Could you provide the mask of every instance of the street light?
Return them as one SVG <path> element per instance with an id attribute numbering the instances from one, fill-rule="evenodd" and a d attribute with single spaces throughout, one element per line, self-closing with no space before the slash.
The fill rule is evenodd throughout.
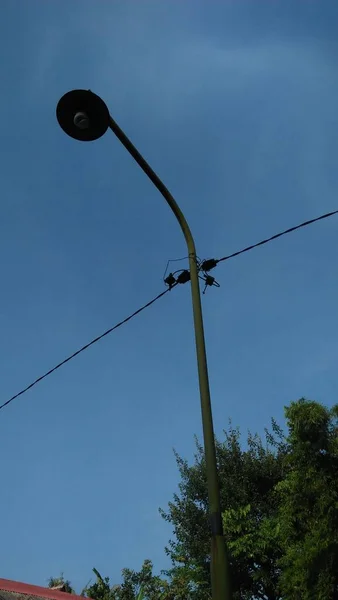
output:
<path id="1" fill-rule="evenodd" d="M 92 141 L 99 138 L 110 128 L 162 195 L 174 214 L 182 230 L 188 249 L 193 312 L 200 394 L 209 503 L 209 511 L 211 534 L 211 572 L 212 594 L 213 600 L 231 600 L 230 581 L 228 560 L 223 532 L 220 503 L 220 497 L 214 434 L 205 343 L 197 260 L 194 240 L 187 222 L 177 203 L 163 183 L 110 115 L 107 107 L 103 100 L 89 90 L 74 90 L 65 94 L 59 101 L 56 111 L 57 119 L 62 129 L 72 138 L 82 141 Z"/>

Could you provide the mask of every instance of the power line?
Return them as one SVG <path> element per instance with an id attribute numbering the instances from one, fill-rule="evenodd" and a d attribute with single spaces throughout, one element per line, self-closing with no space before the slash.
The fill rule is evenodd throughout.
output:
<path id="1" fill-rule="evenodd" d="M 188 276 L 180 280 L 173 277 L 170 284 L 167 277 L 165 281 L 169 287 L 147 303 L 123 320 L 107 330 L 87 344 L 82 347 L 52 368 L 5 402 L 0 406 L 0 410 L 28 391 L 44 379 L 60 368 L 65 364 L 115 330 L 127 322 L 153 304 L 180 283 L 186 283 L 190 278 L 189 271 L 185 270 L 180 274 Z M 215 267 L 219 263 L 230 259 L 247 252 L 253 249 L 266 244 L 278 238 L 319 221 L 338 214 L 338 210 L 335 210 L 287 229 L 259 242 L 219 259 L 209 259 L 205 260 L 200 263 L 200 270 L 206 273 Z M 215 285 L 219 286 L 212 277 L 208 276 L 211 281 L 206 281 L 206 286 Z M 175 259 L 179 261 L 184 259 Z M 170 261 L 168 261 L 167 268 Z"/>
<path id="2" fill-rule="evenodd" d="M 315 218 L 304 222 L 300 224 L 285 230 L 281 232 L 250 246 L 247 247 L 230 255 L 221 258 L 216 262 L 221 262 L 229 259 L 249 251 L 255 248 L 266 244 L 278 238 L 295 231 L 305 227 L 314 223 L 332 216 L 338 214 L 338 210 L 337 210 L 327 213 Z"/>
<path id="3" fill-rule="evenodd" d="M 173 259 L 168 259 L 165 270 L 163 277 L 163 281 L 165 281 L 165 279 L 168 269 L 170 263 L 173 262 L 180 262 L 184 260 L 188 260 L 189 258 L 189 256 L 185 256 L 185 257 Z"/>
<path id="4" fill-rule="evenodd" d="M 213 258 L 204 260 L 202 261 L 198 260 L 199 271 L 204 275 L 199 277 L 204 280 L 205 283 L 204 294 L 208 286 L 213 286 L 220 287 L 215 278 L 209 275 L 208 272 L 216 267 L 219 263 L 230 259 L 240 255 L 260 246 L 264 245 L 272 241 L 285 235 L 305 227 L 319 221 L 338 214 L 338 209 L 324 214 L 310 220 L 305 221 L 297 225 L 276 234 L 259 242 L 244 248 L 231 254 L 218 259 Z M 189 279 L 190 275 L 188 270 L 184 270 L 177 278 L 175 275 L 178 271 L 169 274 L 169 275 L 164 281 L 170 288 L 178 283 L 183 283 Z M 183 276 L 183 280 L 181 282 L 179 278 Z M 166 270 L 167 272 L 168 265 L 170 261 L 168 261 Z"/>
<path id="5" fill-rule="evenodd" d="M 47 377 L 90 347 L 126 323 L 149 307 L 166 294 L 174 287 L 173 285 L 170 289 L 166 289 L 133 313 L 109 329 L 86 344 L 48 371 L 36 379 L 26 387 L 14 395 L 1 405 L 0 406 L 0 410 L 5 407 L 32 388 Z"/>
<path id="6" fill-rule="evenodd" d="M 167 262 L 165 270 L 163 277 L 164 282 L 167 281 L 165 280 L 168 269 L 170 263 L 175 262 L 179 262 L 190 259 L 189 258 L 189 256 L 185 256 L 185 257 L 173 259 L 169 259 Z M 200 259 L 197 255 L 196 258 L 199 264 L 201 261 Z M 180 271 L 182 271 L 185 269 L 180 269 L 182 270 L 177 270 L 176 273 Z"/>
<path id="7" fill-rule="evenodd" d="M 261 241 L 231 254 L 218 259 L 210 259 L 204 260 L 201 264 L 201 270 L 206 272 L 216 267 L 218 263 L 228 260 L 242 254 L 252 250 L 253 249 L 266 244 L 272 241 L 285 235 L 300 229 L 324 219 L 331 217 L 338 214 L 338 210 L 337 210 L 327 213 L 313 219 L 302 222 L 302 223 L 287 229 Z"/>

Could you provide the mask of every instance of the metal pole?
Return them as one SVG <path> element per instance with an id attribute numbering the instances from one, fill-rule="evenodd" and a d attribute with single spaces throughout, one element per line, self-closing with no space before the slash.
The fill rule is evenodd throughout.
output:
<path id="1" fill-rule="evenodd" d="M 202 311 L 196 252 L 194 240 L 187 222 L 181 210 L 170 192 L 110 115 L 110 128 L 163 196 L 177 219 L 184 235 L 187 245 L 189 257 L 194 325 L 202 418 L 207 479 L 209 503 L 209 511 L 211 531 L 211 573 L 212 595 L 213 600 L 231 600 L 230 572 L 223 531 L 221 514 L 220 499 L 215 443 L 207 362 Z"/>

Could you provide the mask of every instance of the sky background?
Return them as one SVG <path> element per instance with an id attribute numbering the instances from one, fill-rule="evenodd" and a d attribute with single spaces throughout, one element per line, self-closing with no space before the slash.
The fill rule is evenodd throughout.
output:
<path id="1" fill-rule="evenodd" d="M 202 258 L 221 257 L 302 221 L 338 208 L 338 68 L 338 6 L 335 0 L 262 2 L 199 0 L 80 1 L 2 0 L 0 25 L 1 75 L 1 184 L 0 252 L 1 270 L 0 325 L 1 403 L 89 340 L 128 315 L 164 289 L 162 278 L 167 259 L 186 256 L 183 237 L 165 202 L 111 133 L 91 144 L 81 144 L 65 136 L 55 120 L 56 101 L 69 89 L 90 88 L 104 98 L 115 118 L 168 185 L 184 211 L 195 235 L 198 253 Z M 0 577 L 42 585 L 62 571 L 79 592 L 89 580 L 93 566 L 118 583 L 122 567 L 139 569 L 145 557 L 153 559 L 156 571 L 169 565 L 163 549 L 172 532 L 157 512 L 170 501 L 179 481 L 172 448 L 191 461 L 194 451 L 194 434 L 202 436 L 190 293 L 188 284 L 168 294 L 155 305 L 80 356 L 0 412 L 1 514 Z M 332 406 L 338 394 L 338 285 L 337 281 L 338 215 L 218 266 L 214 273 L 222 287 L 209 289 L 203 300 L 215 429 L 220 438 L 229 418 L 243 431 L 263 432 L 273 416 L 283 424 L 283 406 L 303 396 Z"/>

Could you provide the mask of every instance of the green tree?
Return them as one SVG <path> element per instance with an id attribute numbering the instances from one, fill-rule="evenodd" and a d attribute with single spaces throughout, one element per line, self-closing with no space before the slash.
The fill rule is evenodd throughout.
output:
<path id="1" fill-rule="evenodd" d="M 168 577 L 155 575 L 153 572 L 153 566 L 151 560 L 145 560 L 140 571 L 137 572 L 130 569 L 123 569 L 122 574 L 122 584 L 111 586 L 109 578 L 102 578 L 96 569 L 93 570 L 96 576 L 96 582 L 86 587 L 83 591 L 83 595 L 94 600 L 190 600 L 191 596 L 190 593 L 194 586 L 192 584 L 192 573 L 190 568 L 181 567 L 175 574 L 175 576 Z"/>
<path id="2" fill-rule="evenodd" d="M 93 572 L 96 576 L 96 580 L 93 584 L 89 584 L 82 590 L 81 595 L 89 598 L 93 598 L 93 600 L 114 600 L 113 589 L 111 589 L 110 581 L 109 577 L 103 578 L 97 569 L 93 567 Z"/>
<path id="3" fill-rule="evenodd" d="M 239 430 L 229 426 L 224 441 L 216 443 L 223 514 L 224 533 L 230 557 L 234 600 L 338 600 L 338 405 L 330 410 L 318 403 L 302 399 L 285 408 L 287 430 L 285 434 L 273 419 L 271 431 L 266 430 L 264 439 L 249 433 L 246 445 L 242 448 Z M 151 561 L 145 560 L 139 572 L 128 569 L 122 570 L 122 583 L 114 586 L 95 569 L 96 581 L 83 591 L 83 595 L 96 600 L 210 600 L 210 539 L 207 509 L 208 505 L 205 463 L 203 449 L 196 439 L 196 454 L 192 465 L 175 453 L 180 476 L 179 492 L 175 494 L 166 511 L 161 511 L 162 517 L 172 525 L 174 537 L 165 549 L 172 562 L 171 568 L 160 576 L 154 574 Z"/>
<path id="4" fill-rule="evenodd" d="M 220 477 L 221 499 L 225 511 L 223 517 L 225 536 L 230 552 L 230 557 L 234 597 L 239 599 L 264 598 L 274 600 L 279 597 L 275 592 L 275 582 L 278 577 L 277 557 L 266 557 L 267 549 L 259 548 L 257 542 L 258 528 L 264 518 L 275 515 L 276 503 L 273 492 L 276 485 L 283 477 L 283 462 L 286 450 L 284 436 L 274 421 L 272 433 L 266 432 L 266 440 L 264 445 L 259 437 L 249 434 L 245 451 L 241 447 L 239 430 L 230 426 L 226 433 L 224 442 L 217 442 L 217 455 Z M 169 504 L 169 510 L 161 514 L 173 527 L 176 540 L 170 542 L 167 551 L 174 565 L 168 575 L 175 577 L 182 564 L 189 565 L 194 574 L 192 599 L 203 600 L 210 598 L 210 539 L 207 510 L 207 490 L 204 455 L 202 446 L 196 441 L 197 450 L 194 464 L 190 467 L 187 462 L 176 454 L 176 459 L 181 478 L 179 492 Z"/>
<path id="5" fill-rule="evenodd" d="M 286 410 L 286 414 L 289 432 L 285 476 L 276 488 L 276 495 L 278 502 L 279 543 L 284 553 L 279 561 L 280 573 L 280 588 L 284 597 L 290 600 L 300 599 L 305 600 L 329 600 L 338 598 L 338 440 L 338 404 L 330 410 L 315 402 L 308 402 L 303 399 L 291 404 Z"/>
<path id="6" fill-rule="evenodd" d="M 111 586 L 109 577 L 103 578 L 97 570 L 93 569 L 96 576 L 96 582 L 86 587 L 83 591 L 83 595 L 94 600 L 160 600 L 164 593 L 168 588 L 168 583 L 163 579 L 153 574 L 153 566 L 150 560 L 145 560 L 140 571 L 138 572 L 128 569 L 123 569 L 122 574 L 122 584 Z"/>
<path id="7" fill-rule="evenodd" d="M 230 426 L 222 443 L 217 442 L 217 456 L 219 465 L 224 531 L 230 555 L 234 595 L 235 600 L 322 600 L 337 600 L 338 549 L 337 540 L 338 509 L 337 462 L 337 406 L 330 411 L 320 404 L 302 399 L 285 408 L 288 430 L 286 436 L 273 419 L 271 432 L 266 431 L 264 442 L 256 435 L 249 434 L 245 450 L 241 448 L 239 431 Z M 193 600 L 207 600 L 210 596 L 209 572 L 210 564 L 210 540 L 207 511 L 207 491 L 203 448 L 198 444 L 193 466 L 176 454 L 181 479 L 179 490 L 163 516 L 173 527 L 175 538 L 166 549 L 174 565 L 168 574 L 173 580 L 184 565 L 186 575 L 191 573 L 189 595 Z"/>

